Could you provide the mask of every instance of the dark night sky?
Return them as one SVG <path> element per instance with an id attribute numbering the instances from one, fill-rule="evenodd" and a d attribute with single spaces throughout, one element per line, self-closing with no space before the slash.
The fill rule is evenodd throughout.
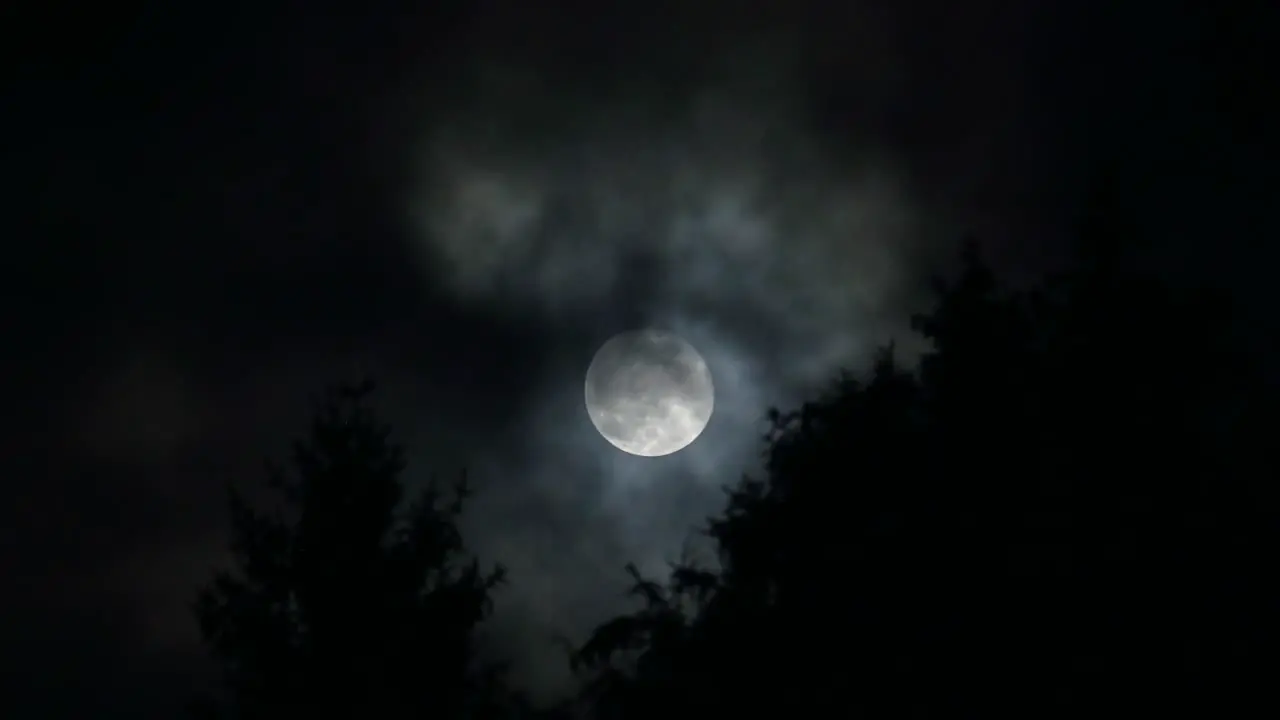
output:
<path id="1" fill-rule="evenodd" d="M 943 266 L 964 233 L 976 232 L 999 265 L 1024 277 L 1054 265 L 1089 182 L 1105 169 L 1147 230 L 1132 251 L 1170 277 L 1232 288 L 1245 308 L 1264 308 L 1273 267 L 1275 164 L 1265 160 L 1263 11 L 1126 14 L 1089 2 L 724 2 L 512 3 L 353 3 L 341 12 L 315 3 L 268 3 L 256 9 L 151 9 L 120 16 L 19 18 L 21 60 L 7 79 L 3 157 L 24 191 L 6 221 L 8 353 L 9 404 L 23 429 L 5 440 L 0 530 L 2 717 L 167 717 L 179 696 L 207 679 L 186 603 L 224 553 L 223 482 L 256 482 L 261 457 L 280 454 L 307 417 L 309 398 L 326 384 L 363 369 L 380 378 L 382 406 L 411 451 L 411 481 L 468 466 L 481 492 L 468 519 L 469 540 L 482 557 L 512 566 L 492 632 L 526 683 L 549 692 L 564 683 L 551 636 L 578 635 L 620 603 L 627 559 L 651 567 L 677 554 L 689 528 L 721 503 L 717 488 L 751 466 L 757 422 L 768 404 L 794 402 L 841 365 L 856 367 L 885 340 L 916 348 L 903 326 L 932 270 Z M 612 333 L 645 323 L 676 328 L 709 358 L 719 394 L 711 427 L 690 449 L 658 461 L 621 456 L 592 432 L 581 406 L 582 374 L 593 350 Z M 1258 310 L 1235 320 L 1261 346 L 1275 338 L 1272 314 Z"/>

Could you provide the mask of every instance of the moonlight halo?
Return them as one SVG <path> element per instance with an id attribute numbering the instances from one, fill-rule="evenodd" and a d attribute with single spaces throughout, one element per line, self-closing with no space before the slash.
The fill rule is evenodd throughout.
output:
<path id="1" fill-rule="evenodd" d="M 672 454 L 688 446 L 700 435 L 710 419 L 714 406 L 714 387 L 709 369 L 704 359 L 690 344 L 674 334 L 660 330 L 646 329 L 620 333 L 603 344 L 593 358 L 585 379 L 585 402 L 590 419 L 602 436 L 617 448 L 633 455 L 656 457 Z"/>

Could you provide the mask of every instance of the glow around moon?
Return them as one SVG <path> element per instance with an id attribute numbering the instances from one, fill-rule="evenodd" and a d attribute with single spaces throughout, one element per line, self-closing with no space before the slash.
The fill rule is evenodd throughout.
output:
<path id="1" fill-rule="evenodd" d="M 693 347 L 673 333 L 650 329 L 622 333 L 610 339 L 595 354 L 586 376 L 585 397 L 589 417 L 602 436 L 617 448 L 634 455 L 653 457 L 668 455 L 683 449 L 695 440 L 707 425 L 714 407 L 714 388 L 707 364 Z"/>

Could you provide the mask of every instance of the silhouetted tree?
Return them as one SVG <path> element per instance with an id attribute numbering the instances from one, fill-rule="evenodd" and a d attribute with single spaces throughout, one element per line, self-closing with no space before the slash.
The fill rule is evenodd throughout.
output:
<path id="1" fill-rule="evenodd" d="M 239 491 L 231 491 L 234 570 L 219 572 L 200 595 L 195 608 L 206 643 L 222 665 L 231 716 L 241 718 L 319 717 L 483 717 L 499 711 L 503 698 L 495 669 L 481 664 L 472 649 L 472 632 L 490 611 L 490 593 L 502 579 L 502 568 L 484 571 L 475 559 L 468 558 L 456 522 L 467 494 L 465 477 L 447 494 L 433 484 L 415 498 L 405 498 L 403 453 L 366 405 L 371 383 L 329 391 L 305 439 L 295 442 L 292 473 L 269 467 L 268 484 L 285 502 L 274 510 L 254 510 Z"/>
<path id="2" fill-rule="evenodd" d="M 826 394 L 790 413 L 771 412 L 763 479 L 743 479 L 706 529 L 721 553 L 714 571 L 678 566 L 664 587 L 635 575 L 643 608 L 602 625 L 573 656 L 598 716 L 624 718 L 683 712 L 974 717 L 1006 712 L 1046 718 L 1125 710 L 1146 715 L 1169 708 L 1216 710 L 1258 698 L 1276 610 L 1271 550 L 1276 544 L 1275 462 L 1265 440 L 1268 394 L 1223 332 L 1226 304 L 1202 294 L 1177 293 L 1121 262 L 1108 249 L 1116 229 L 1101 221 L 1087 228 L 1092 240 L 1079 267 L 1025 293 L 1004 288 L 969 244 L 956 280 L 936 283 L 937 305 L 914 324 L 934 344 L 915 369 L 904 369 L 887 348 L 865 380 L 842 374 Z"/>

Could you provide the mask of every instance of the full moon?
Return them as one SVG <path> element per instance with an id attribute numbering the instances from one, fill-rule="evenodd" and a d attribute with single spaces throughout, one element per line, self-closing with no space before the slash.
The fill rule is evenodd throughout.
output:
<path id="1" fill-rule="evenodd" d="M 585 384 L 585 401 L 589 417 L 602 436 L 617 448 L 634 455 L 656 457 L 672 454 L 691 444 L 701 433 L 710 419 L 714 404 L 714 389 L 708 365 L 692 346 L 676 335 L 658 330 L 647 329 L 621 333 L 608 340 L 596 353 L 587 372 Z"/>

